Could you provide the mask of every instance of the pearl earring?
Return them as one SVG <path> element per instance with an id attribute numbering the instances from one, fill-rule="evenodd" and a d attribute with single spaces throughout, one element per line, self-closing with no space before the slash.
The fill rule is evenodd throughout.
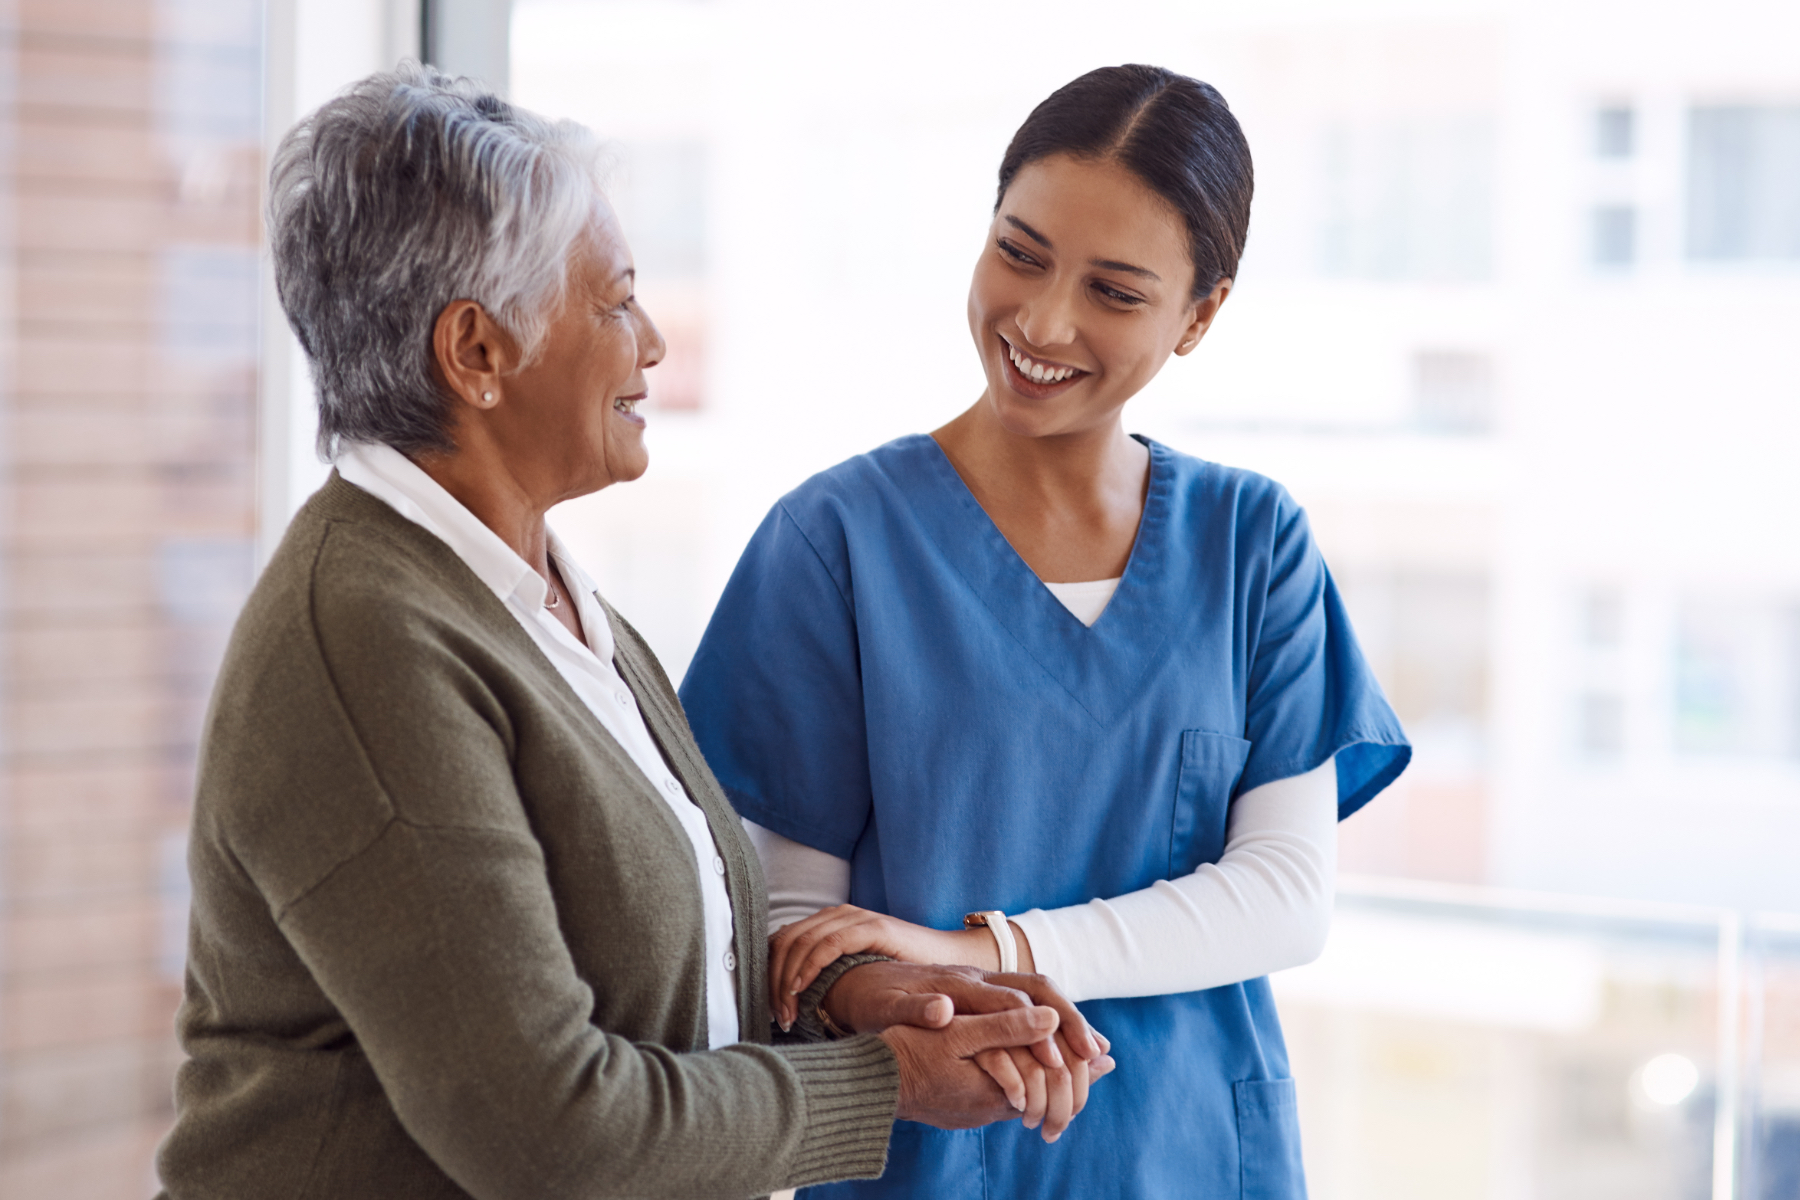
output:
<path id="1" fill-rule="evenodd" d="M 493 403 L 493 393 L 490 391 L 484 391 L 482 394 L 482 400 L 486 403 Z"/>

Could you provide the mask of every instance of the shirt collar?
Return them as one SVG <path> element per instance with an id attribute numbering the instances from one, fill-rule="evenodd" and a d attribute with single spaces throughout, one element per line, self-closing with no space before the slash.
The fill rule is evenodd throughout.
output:
<path id="1" fill-rule="evenodd" d="M 554 531 L 546 527 L 548 552 L 554 559 L 563 581 L 573 593 L 572 597 L 577 603 L 582 626 L 590 649 L 602 661 L 610 663 L 614 657 L 615 645 L 608 617 L 600 599 L 596 586 Z"/>
<path id="2" fill-rule="evenodd" d="M 516 597 L 533 614 L 543 609 L 549 586 L 505 541 L 406 456 L 385 444 L 357 443 L 345 445 L 334 460 L 340 477 L 387 503 L 395 511 L 439 537 L 503 602 Z M 610 661 L 614 641 L 593 583 L 554 532 L 547 529 L 548 550 L 565 582 L 580 597 L 595 597 L 594 605 L 582 604 L 583 625 L 593 652 L 604 661 Z"/>

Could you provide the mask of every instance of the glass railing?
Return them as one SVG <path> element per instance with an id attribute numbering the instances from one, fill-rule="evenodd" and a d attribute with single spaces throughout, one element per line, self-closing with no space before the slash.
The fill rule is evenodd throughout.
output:
<path id="1" fill-rule="evenodd" d="M 1738 1195 L 1749 1200 L 1793 1200 L 1800 1195 L 1800 916 L 1764 914 L 1747 921 L 1745 944 L 1745 978 L 1744 1059 L 1742 1124 L 1744 1152 Z"/>
<path id="2" fill-rule="evenodd" d="M 1406 881 L 1343 879 L 1333 935 L 1318 962 L 1274 978 L 1299 1092 L 1310 1191 L 1315 1200 L 1792 1200 L 1800 1195 L 1800 917 L 1754 916 L 1701 908 L 1595 900 Z"/>

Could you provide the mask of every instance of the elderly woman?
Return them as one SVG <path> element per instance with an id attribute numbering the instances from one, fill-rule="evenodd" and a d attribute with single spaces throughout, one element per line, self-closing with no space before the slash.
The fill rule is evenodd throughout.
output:
<path id="1" fill-rule="evenodd" d="M 642 474 L 645 377 L 664 345 L 634 298 L 631 254 L 596 185 L 592 138 L 419 67 L 363 81 L 291 131 L 274 156 L 270 226 L 280 299 L 312 363 L 333 478 L 298 514 L 238 622 L 208 721 L 191 846 L 194 899 L 176 1126 L 158 1156 L 169 1197 L 450 1197 L 749 1196 L 780 1187 L 880 1173 L 895 1116 L 962 1128 L 1044 1107 L 1038 1097 L 1111 1067 L 1077 1013 L 1039 981 L 861 960 L 836 963 L 802 1008 L 844 1037 L 770 1046 L 763 884 L 755 854 L 697 749 L 671 687 L 645 643 L 602 599 L 543 522 L 551 505 Z"/>

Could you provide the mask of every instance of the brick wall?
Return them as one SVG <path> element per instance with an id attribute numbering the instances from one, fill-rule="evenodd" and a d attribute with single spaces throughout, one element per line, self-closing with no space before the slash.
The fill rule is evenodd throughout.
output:
<path id="1" fill-rule="evenodd" d="M 253 0 L 7 0 L 0 14 L 0 276 L 10 293 L 0 312 L 0 608 L 0 1195 L 10 1200 L 122 1200 L 155 1190 L 149 1155 L 169 1120 L 185 898 L 183 847 L 197 727 L 224 636 L 250 579 L 254 506 L 253 467 L 260 5 Z"/>

